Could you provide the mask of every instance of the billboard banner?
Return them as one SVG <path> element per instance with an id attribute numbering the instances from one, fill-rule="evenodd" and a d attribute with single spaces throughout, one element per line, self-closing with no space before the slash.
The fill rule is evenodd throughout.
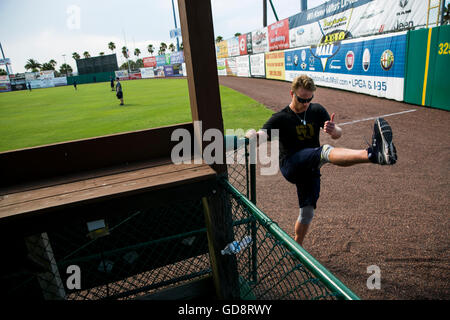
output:
<path id="1" fill-rule="evenodd" d="M 11 91 L 11 87 L 10 83 L 4 82 L 0 82 L 0 92 L 7 92 Z"/>
<path id="2" fill-rule="evenodd" d="M 173 64 L 180 64 L 184 62 L 184 56 L 183 51 L 178 51 L 180 52 L 174 52 L 170 53 L 170 63 Z"/>
<path id="3" fill-rule="evenodd" d="M 260 53 L 264 53 L 269 51 L 269 45 L 267 27 L 260 29 L 253 32 L 252 33 L 252 49 L 254 54 Z"/>
<path id="4" fill-rule="evenodd" d="M 253 54 L 252 39 L 252 33 L 250 32 L 246 34 L 246 38 L 247 50 L 246 49 L 247 53 L 248 54 Z"/>
<path id="5" fill-rule="evenodd" d="M 227 76 L 237 76 L 237 66 L 236 57 L 229 57 L 231 58 L 226 58 L 226 72 Z"/>
<path id="6" fill-rule="evenodd" d="M 249 56 L 247 55 L 243 55 L 245 56 L 240 56 L 236 57 L 237 71 L 237 76 L 240 77 L 250 77 L 250 69 Z"/>
<path id="7" fill-rule="evenodd" d="M 383 33 L 420 28 L 425 27 L 426 23 L 428 5 L 427 1 L 419 0 L 357 0 L 351 1 L 331 0 L 315 8 L 297 14 L 289 18 L 289 28 L 290 48 L 313 45 L 322 42 L 323 38 L 338 31 L 344 31 L 348 38 L 355 38 Z"/>
<path id="8" fill-rule="evenodd" d="M 226 59 L 224 58 L 220 59 L 217 59 L 217 65 L 218 75 L 221 76 L 226 76 L 227 74 L 226 63 Z"/>
<path id="9" fill-rule="evenodd" d="M 222 41 L 216 44 L 216 55 L 217 59 L 223 58 L 227 58 L 228 56 L 228 42 L 226 41 Z"/>
<path id="10" fill-rule="evenodd" d="M 250 73 L 252 77 L 265 77 L 265 54 L 261 53 L 261 54 L 250 55 Z"/>
<path id="11" fill-rule="evenodd" d="M 346 40 L 325 48 L 309 47 L 287 50 L 285 56 L 286 80 L 291 81 L 300 74 L 305 73 L 314 79 L 317 85 L 352 91 L 402 101 L 405 72 L 406 42 L 406 31 L 393 35 L 374 36 L 361 39 Z"/>
<path id="12" fill-rule="evenodd" d="M 166 56 L 165 54 L 163 55 L 159 55 L 154 58 L 156 58 L 156 62 L 157 66 L 158 67 L 166 65 Z"/>
<path id="13" fill-rule="evenodd" d="M 153 67 L 148 67 L 144 68 L 140 68 L 141 76 L 141 77 L 145 79 L 148 78 L 153 78 L 155 76 L 154 73 Z M 156 60 L 155 61 L 156 63 Z"/>
<path id="14" fill-rule="evenodd" d="M 239 53 L 240 55 L 244 55 L 248 54 L 247 47 L 247 34 L 244 34 L 239 36 Z"/>
<path id="15" fill-rule="evenodd" d="M 268 26 L 269 51 L 283 50 L 289 48 L 289 19 L 286 19 L 276 22 Z"/>
<path id="16" fill-rule="evenodd" d="M 130 73 L 129 76 L 129 80 L 141 79 L 142 77 L 141 78 L 141 73 L 139 72 L 132 72 L 134 73 Z"/>
<path id="17" fill-rule="evenodd" d="M 166 77 L 170 77 L 174 76 L 174 70 L 172 65 L 166 65 L 162 68 L 164 68 L 164 76 Z"/>
<path id="18" fill-rule="evenodd" d="M 156 61 L 156 57 L 152 56 L 153 57 L 145 57 L 142 59 L 143 61 L 144 68 L 156 67 L 157 65 Z"/>
<path id="19" fill-rule="evenodd" d="M 119 78 L 119 80 L 128 80 L 128 70 L 117 70 L 119 71 L 115 71 L 115 76 Z"/>
<path id="20" fill-rule="evenodd" d="M 239 56 L 240 53 L 239 48 L 239 37 L 234 37 L 232 38 L 227 40 L 228 44 L 228 57 Z"/>
<path id="21" fill-rule="evenodd" d="M 268 79 L 285 80 L 285 56 L 284 51 L 277 51 L 279 52 L 267 53 L 265 54 L 265 58 L 266 78 Z"/>
<path id="22" fill-rule="evenodd" d="M 55 77 L 53 80 L 53 82 L 55 87 L 58 86 L 63 86 L 67 85 L 67 77 Z"/>

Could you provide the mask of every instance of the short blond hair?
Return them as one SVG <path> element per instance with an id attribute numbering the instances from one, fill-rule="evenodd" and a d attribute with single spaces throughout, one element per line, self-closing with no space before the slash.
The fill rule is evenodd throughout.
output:
<path id="1" fill-rule="evenodd" d="M 313 79 L 306 75 L 300 75 L 294 79 L 292 83 L 291 90 L 295 92 L 299 87 L 301 87 L 307 90 L 312 91 L 316 91 L 316 87 L 314 83 Z"/>

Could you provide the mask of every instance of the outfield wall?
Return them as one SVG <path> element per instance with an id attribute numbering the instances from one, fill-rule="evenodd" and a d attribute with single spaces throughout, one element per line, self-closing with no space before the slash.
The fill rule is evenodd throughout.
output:
<path id="1" fill-rule="evenodd" d="M 320 86 L 346 90 L 426 106 L 450 110 L 450 86 L 448 80 L 448 70 L 450 70 L 450 26 L 442 26 L 429 29 L 423 29 L 415 31 L 405 31 L 388 34 L 352 39 L 347 39 L 330 42 L 325 42 L 318 45 L 268 52 L 257 54 L 217 59 L 218 74 L 224 76 L 240 76 L 259 77 L 290 82 L 297 76 L 301 74 L 307 74 Z"/>
<path id="2" fill-rule="evenodd" d="M 396 1 L 386 0 L 353 0 L 349 1 L 331 0 L 318 7 L 305 11 L 257 30 L 216 43 L 217 70 L 219 76 L 246 76 L 287 81 L 291 81 L 300 74 L 305 73 L 312 77 L 319 86 L 334 88 L 449 110 L 450 106 L 450 88 L 446 71 L 450 69 L 449 59 L 450 55 L 450 25 L 426 30 L 428 2 L 423 0 Z M 428 46 L 428 34 L 431 34 Z"/>
<path id="3" fill-rule="evenodd" d="M 439 27 L 408 32 L 408 38 L 407 60 L 405 86 L 405 102 L 448 110 L 450 110 L 450 86 L 448 76 L 450 69 L 450 25 L 447 25 Z"/>

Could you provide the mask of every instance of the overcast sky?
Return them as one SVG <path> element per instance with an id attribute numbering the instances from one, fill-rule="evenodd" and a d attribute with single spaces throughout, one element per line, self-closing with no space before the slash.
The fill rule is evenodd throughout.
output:
<path id="1" fill-rule="evenodd" d="M 132 55 L 135 47 L 141 50 L 140 58 L 150 55 L 146 48 L 151 43 L 157 51 L 161 42 L 176 44 L 176 39 L 170 39 L 169 32 L 174 26 L 172 0 L 56 0 L 0 0 L 0 40 L 6 57 L 11 59 L 13 73 L 24 72 L 26 61 L 31 58 L 42 64 L 52 59 L 57 61 L 57 70 L 64 61 L 64 53 L 66 62 L 76 71 L 76 64 L 72 57 L 73 52 L 81 54 L 87 50 L 91 56 L 97 56 L 100 52 L 111 53 L 107 45 L 111 41 L 116 44 L 119 66 L 125 61 L 121 53 L 121 48 L 126 44 Z M 261 28 L 263 23 L 263 0 L 211 0 L 215 35 L 228 39 L 238 32 L 245 33 Z M 280 20 L 300 12 L 300 0 L 273 0 L 274 7 Z M 313 8 L 325 2 L 325 0 L 308 0 L 308 8 Z M 268 24 L 276 21 L 268 0 Z M 178 28 L 179 22 L 177 0 L 174 0 Z"/>

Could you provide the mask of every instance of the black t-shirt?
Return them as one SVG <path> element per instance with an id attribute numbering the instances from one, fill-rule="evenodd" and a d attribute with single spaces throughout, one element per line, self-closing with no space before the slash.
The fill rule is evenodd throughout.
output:
<path id="1" fill-rule="evenodd" d="M 302 149 L 319 147 L 320 145 L 319 137 L 320 133 L 320 128 L 323 128 L 325 122 L 331 119 L 326 109 L 322 105 L 315 103 L 311 103 L 305 112 L 296 114 L 289 106 L 274 114 L 272 116 L 264 125 L 262 129 L 266 129 L 270 140 L 272 138 L 270 129 L 279 129 L 280 164 L 282 165 L 285 158 L 290 155 Z M 305 124 L 302 124 L 303 120 L 305 120 Z"/>

